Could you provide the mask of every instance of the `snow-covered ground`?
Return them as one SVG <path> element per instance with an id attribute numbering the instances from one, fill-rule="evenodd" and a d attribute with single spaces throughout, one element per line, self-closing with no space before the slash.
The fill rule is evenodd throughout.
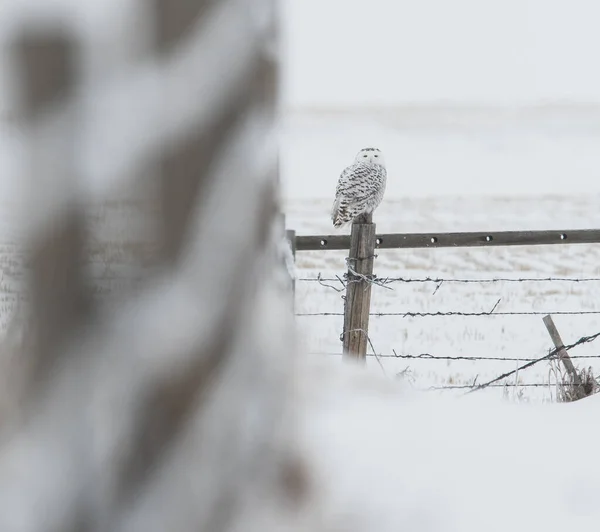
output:
<path id="1" fill-rule="evenodd" d="M 315 113 L 292 114 L 288 119 L 282 159 L 287 225 L 299 234 L 334 234 L 328 215 L 337 176 L 361 146 L 373 143 L 386 151 L 389 173 L 388 195 L 375 215 L 378 233 L 600 228 L 600 141 L 600 121 L 596 110 L 554 110 L 523 113 L 503 111 L 409 113 L 405 112 L 337 114 Z M 600 281 L 562 282 L 485 283 L 479 284 L 444 283 L 437 291 L 434 283 L 393 283 L 390 290 L 374 286 L 372 296 L 372 312 L 390 313 L 451 311 L 470 312 L 489 311 L 500 300 L 494 317 L 431 317 L 371 316 L 370 335 L 377 354 L 420 354 L 530 359 L 544 355 L 552 345 L 540 316 L 502 316 L 505 311 L 552 313 L 563 311 L 599 312 L 585 315 L 555 315 L 555 322 L 566 344 L 600 331 Z M 478 279 L 487 278 L 600 277 L 600 245 L 561 245 L 552 246 L 411 250 L 379 250 L 374 272 L 381 277 L 423 278 L 428 277 Z M 416 388 L 484 382 L 519 365 L 517 361 L 442 361 L 384 358 L 380 359 L 388 378 L 407 368 Z M 342 316 L 298 316 L 305 350 L 338 362 Z M 297 313 L 343 312 L 342 294 L 313 281 L 297 281 L 296 308 Z M 297 253 L 298 276 L 302 279 L 331 278 L 345 273 L 344 252 L 328 251 Z M 526 384 L 549 383 L 549 364 L 542 363 L 518 374 L 517 381 Z M 512 388 L 508 396 L 536 400 L 550 400 L 553 388 Z M 573 350 L 571 355 L 598 355 L 600 346 L 593 343 Z M 575 360 L 580 367 L 593 366 L 599 374 L 600 363 L 594 358 Z M 506 391 L 501 388 L 479 393 L 502 395 Z M 378 362 L 371 358 L 368 366 L 381 373 Z"/>
<path id="2" fill-rule="evenodd" d="M 301 234 L 332 234 L 329 212 L 338 174 L 360 148 L 373 143 L 385 151 L 389 172 L 387 196 L 375 215 L 378 233 L 600 228 L 600 109 L 592 107 L 532 109 L 486 108 L 402 108 L 353 112 L 309 111 L 287 113 L 284 125 L 281 163 L 286 225 Z M 472 313 L 490 311 L 499 300 L 495 315 L 476 317 L 427 317 L 371 316 L 370 337 L 388 379 L 405 370 L 416 388 L 481 383 L 518 366 L 517 360 L 448 361 L 397 359 L 389 355 L 417 355 L 425 353 L 440 357 L 535 358 L 547 353 L 552 344 L 542 322 L 543 313 L 572 312 L 599 312 L 585 315 L 555 315 L 555 322 L 566 344 L 600 331 L 600 281 L 580 282 L 548 282 L 442 283 L 392 283 L 388 289 L 374 286 L 372 296 L 373 313 L 439 312 L 454 311 Z M 561 245 L 553 246 L 410 250 L 379 250 L 374 272 L 381 277 L 467 279 L 559 277 L 564 278 L 600 277 L 600 245 Z M 130 230 L 142 220 L 135 213 L 113 206 L 92 214 L 91 224 L 99 227 L 90 258 L 99 293 L 120 289 L 120 279 L 127 276 L 136 252 L 122 233 L 123 221 Z M 342 294 L 313 281 L 319 274 L 328 279 L 345 273 L 344 252 L 328 251 L 297 253 L 296 313 L 343 313 Z M 7 325 L 19 295 L 22 263 L 17 247 L 18 229 L 8 207 L 0 216 L 0 326 Z M 304 351 L 338 365 L 342 316 L 298 316 Z M 550 382 L 550 366 L 543 362 L 510 378 L 507 383 L 537 384 Z M 553 388 L 510 388 L 508 396 L 538 401 L 552 399 Z M 2 196 L 10 200 L 12 164 L 7 144 L 0 143 L 0 167 L 6 187 Z M 572 350 L 574 356 L 594 356 L 600 353 L 600 341 Z M 576 359 L 578 366 L 591 366 L 600 374 L 600 359 Z M 538 312 L 542 315 L 504 316 L 504 312 Z M 369 358 L 369 370 L 383 372 L 376 359 Z M 506 390 L 496 388 L 478 393 L 501 396 Z M 463 392 L 443 390 L 444 396 Z"/>
<path id="3" fill-rule="evenodd" d="M 303 376 L 299 444 L 308 465 L 312 491 L 308 505 L 324 525 L 321 530 L 394 532 L 400 530 L 441 532 L 522 531 L 540 530 L 557 532 L 573 528 L 595 529 L 600 518 L 598 478 L 597 443 L 592 429 L 600 396 L 569 404 L 511 404 L 480 394 L 456 399 L 408 392 L 402 385 L 389 384 L 347 368 L 327 371 L 327 365 Z M 318 530 L 315 526 L 305 526 L 298 530 Z"/>

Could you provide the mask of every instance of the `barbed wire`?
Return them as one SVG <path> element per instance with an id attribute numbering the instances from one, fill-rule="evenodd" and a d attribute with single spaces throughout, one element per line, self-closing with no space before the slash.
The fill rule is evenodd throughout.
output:
<path id="1" fill-rule="evenodd" d="M 388 284 L 395 283 L 431 283 L 435 284 L 444 283 L 481 284 L 499 283 L 503 282 L 508 283 L 549 282 L 571 282 L 575 283 L 594 282 L 600 282 L 600 277 L 585 277 L 581 278 L 561 277 L 550 277 L 538 278 L 534 277 L 524 278 L 504 278 L 506 277 L 477 279 L 469 278 L 435 278 L 431 277 L 419 278 L 389 277 L 375 277 L 374 280 L 384 281 Z M 324 278 L 319 275 L 317 278 L 308 277 L 298 278 L 297 281 L 302 282 L 332 282 L 341 281 L 340 277 L 330 278 Z"/>
<path id="2" fill-rule="evenodd" d="M 375 312 L 369 313 L 370 316 L 381 317 L 389 317 L 393 316 L 400 317 L 449 317 L 453 316 L 470 317 L 503 316 L 534 316 L 557 315 L 600 315 L 600 311 L 497 311 L 492 311 L 469 312 L 457 311 L 416 312 L 409 311 L 405 312 Z M 294 314 L 299 317 L 334 316 L 343 316 L 344 314 L 340 312 L 308 312 Z"/>
<path id="3" fill-rule="evenodd" d="M 375 357 L 384 375 L 387 375 L 384 367 L 380 360 L 372 341 L 367 331 L 363 329 L 352 329 L 347 331 L 343 331 L 340 337 L 340 341 L 344 341 L 344 336 L 353 332 L 359 332 L 364 334 L 373 353 L 368 355 L 374 357 Z"/>
<path id="4" fill-rule="evenodd" d="M 393 290 L 393 288 L 388 286 L 385 279 L 381 279 L 374 276 L 368 276 L 357 273 L 350 265 L 348 261 L 351 259 L 346 259 L 348 264 L 348 273 L 343 274 L 343 277 L 336 275 L 335 279 L 324 279 L 319 274 L 316 280 L 320 285 L 333 290 L 339 293 L 344 292 L 348 284 L 365 282 L 368 285 L 375 285 L 389 290 Z M 340 282 L 341 288 L 336 287 L 328 283 L 331 282 Z"/>
<path id="5" fill-rule="evenodd" d="M 600 336 L 600 332 L 593 335 L 581 337 L 580 339 L 573 343 L 568 345 L 553 349 L 546 355 L 537 359 L 528 362 L 522 365 L 517 368 L 503 374 L 485 383 L 473 388 L 469 393 L 483 389 L 504 379 L 545 360 L 549 360 L 555 357 L 557 353 L 563 349 L 568 351 L 580 345 L 593 342 Z"/>
<path id="6" fill-rule="evenodd" d="M 379 354 L 375 355 L 381 359 L 403 359 L 435 361 L 495 361 L 518 362 L 528 362 L 538 360 L 538 358 L 524 357 L 520 358 L 516 357 L 496 357 L 474 356 L 457 356 L 433 355 L 428 353 L 424 353 L 416 355 L 404 354 L 398 354 L 393 349 L 393 353 Z M 570 359 L 600 359 L 600 355 L 572 355 Z M 324 353 L 312 352 L 308 355 L 315 356 L 342 356 L 342 353 Z M 366 356 L 371 357 L 376 356 L 367 352 Z"/>
<path id="7" fill-rule="evenodd" d="M 349 283 L 356 282 L 364 282 L 370 285 L 375 285 L 390 290 L 394 290 L 389 284 L 398 283 L 403 283 L 407 284 L 414 283 L 432 283 L 437 285 L 431 295 L 436 295 L 445 283 L 464 284 L 516 283 L 565 282 L 577 283 L 592 282 L 600 282 L 600 277 L 585 277 L 581 278 L 563 277 L 550 277 L 538 278 L 534 277 L 512 278 L 503 277 L 478 279 L 468 278 L 443 278 L 439 277 L 411 278 L 399 277 L 355 276 L 350 280 L 348 273 L 344 274 L 342 279 L 338 274 L 333 278 L 323 278 L 319 272 L 317 278 L 307 278 L 307 277 L 296 279 L 300 282 L 316 282 L 325 287 L 333 290 L 339 293 L 344 291 Z M 340 288 L 332 285 L 333 281 L 341 284 Z M 355 273 L 349 266 L 349 272 L 353 274 Z M 346 258 L 347 265 L 349 259 Z"/>
<path id="8" fill-rule="evenodd" d="M 349 275 L 345 273 L 344 277 L 324 278 L 319 273 L 317 278 L 298 278 L 302 282 L 316 282 L 337 292 L 343 292 L 349 282 L 363 282 L 391 289 L 388 285 L 392 283 L 433 283 L 437 285 L 433 294 L 434 296 L 444 283 L 482 284 L 489 283 L 568 282 L 574 283 L 593 282 L 600 282 L 600 278 L 594 277 L 575 278 L 571 277 L 546 277 L 540 278 L 532 277 L 510 278 L 503 277 L 478 279 L 458 278 L 413 278 L 395 277 L 380 278 L 376 276 L 358 276 L 352 269 Z M 531 383 L 519 384 L 499 383 L 503 380 L 519 372 L 543 361 L 555 359 L 561 349 L 569 350 L 582 344 L 592 342 L 600 337 L 600 333 L 589 336 L 585 336 L 570 345 L 553 349 L 546 355 L 536 358 L 461 356 L 435 356 L 428 353 L 422 353 L 418 355 L 399 355 L 394 349 L 392 354 L 377 354 L 369 337 L 368 340 L 374 355 L 381 367 L 381 359 L 387 358 L 446 361 L 501 361 L 524 362 L 524 364 L 489 381 L 482 384 L 442 386 L 430 389 L 467 389 L 469 393 L 491 387 L 505 387 L 509 386 L 532 387 L 551 386 L 550 383 Z M 383 317 L 452 317 L 527 316 L 565 315 L 573 316 L 600 315 L 600 311 L 593 310 L 563 311 L 496 311 L 502 299 L 499 299 L 489 311 L 468 312 L 462 311 L 408 312 L 370 312 L 368 316 Z M 344 316 L 343 312 L 308 312 L 295 314 L 300 317 L 323 316 Z M 576 359 L 600 359 L 600 355 L 580 355 L 569 358 Z M 340 289 L 327 283 L 340 283 Z"/>
<path id="9" fill-rule="evenodd" d="M 574 343 L 552 349 L 549 353 L 541 357 L 535 358 L 495 357 L 441 356 L 436 356 L 426 353 L 415 355 L 398 355 L 394 349 L 392 354 L 377 354 L 372 342 L 366 331 L 359 329 L 366 335 L 373 354 L 365 356 L 375 356 L 383 372 L 385 373 L 381 359 L 386 358 L 411 359 L 434 360 L 477 360 L 514 361 L 526 363 L 482 384 L 476 384 L 477 376 L 472 385 L 448 385 L 428 388 L 433 390 L 463 389 L 470 393 L 488 388 L 509 387 L 525 387 L 559 386 L 561 382 L 549 383 L 499 383 L 503 380 L 544 361 L 549 361 L 560 357 L 559 352 L 563 350 L 568 351 L 580 345 L 593 342 L 600 337 L 600 332 L 593 335 L 582 337 Z M 575 359 L 593 359 L 600 358 L 600 355 L 579 355 L 568 358 Z M 584 383 L 578 384 L 569 382 L 561 384 L 571 386 L 588 386 Z"/>
<path id="10" fill-rule="evenodd" d="M 507 357 L 505 360 L 520 361 L 527 362 L 518 367 L 482 384 L 476 385 L 475 382 L 471 385 L 458 385 L 451 388 L 443 387 L 440 389 L 468 389 L 470 393 L 491 387 L 497 387 L 510 386 L 509 383 L 496 384 L 500 381 L 531 367 L 541 362 L 557 358 L 559 351 L 564 350 L 569 351 L 577 346 L 592 342 L 600 337 L 600 332 L 593 335 L 584 336 L 575 342 L 571 344 L 550 350 L 549 353 L 541 357 L 533 359 L 512 359 Z M 393 356 L 400 358 L 450 360 L 492 360 L 495 358 L 477 357 L 435 357 L 426 353 L 419 355 L 399 355 L 393 350 L 394 355 L 377 355 L 372 343 L 369 338 L 369 342 L 379 364 L 383 368 L 380 358 L 390 358 Z M 572 358 L 600 358 L 600 354 L 587 356 L 569 357 Z M 517 385 L 525 387 L 532 386 L 542 386 L 538 382 L 527 386 L 523 385 Z"/>
<path id="11" fill-rule="evenodd" d="M 584 384 L 575 384 L 571 382 L 546 382 L 544 383 L 513 383 L 493 384 L 485 387 L 488 388 L 516 388 L 553 387 L 557 386 L 580 387 L 587 386 Z M 450 385 L 432 386 L 426 389 L 429 390 L 461 390 L 459 389 L 468 390 L 473 390 L 477 388 L 477 385 L 470 385 L 466 384 L 464 385 Z"/>
<path id="12" fill-rule="evenodd" d="M 436 390 L 474 390 L 482 386 L 482 388 L 521 388 L 567 386 L 572 387 L 577 386 L 586 387 L 586 383 L 577 384 L 570 382 L 564 382 L 556 381 L 554 382 L 530 383 L 495 383 L 487 385 L 468 384 L 431 386 L 421 390 L 425 391 Z M 389 358 L 409 358 L 416 359 L 421 358 L 431 360 L 492 360 L 515 361 L 540 361 L 540 359 L 526 359 L 495 357 L 442 357 L 444 356 L 436 357 L 428 354 L 418 355 L 406 355 L 382 354 L 378 355 L 372 354 L 367 354 L 366 357 L 377 357 L 378 359 Z M 590 356 L 571 356 L 570 359 L 600 358 L 600 355 L 592 355 Z M 308 353 L 312 355 L 342 356 L 342 353 Z"/>

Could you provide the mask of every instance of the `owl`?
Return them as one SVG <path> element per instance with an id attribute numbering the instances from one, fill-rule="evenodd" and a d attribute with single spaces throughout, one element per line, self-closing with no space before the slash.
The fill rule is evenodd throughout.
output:
<path id="1" fill-rule="evenodd" d="M 387 173 L 382 152 L 376 148 L 364 148 L 357 155 L 353 164 L 344 169 L 337 184 L 335 199 L 332 209 L 331 216 L 334 227 L 339 228 L 351 223 L 359 217 L 372 213 L 378 206 L 382 200 L 385 192 Z"/>

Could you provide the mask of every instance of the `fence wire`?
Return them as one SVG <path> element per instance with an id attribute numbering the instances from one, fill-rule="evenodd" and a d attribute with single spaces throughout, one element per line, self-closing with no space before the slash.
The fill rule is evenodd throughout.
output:
<path id="1" fill-rule="evenodd" d="M 492 310 L 488 311 L 471 312 L 465 311 L 447 311 L 425 312 L 416 311 L 396 312 L 370 312 L 368 316 L 381 317 L 423 318 L 430 317 L 491 317 L 514 316 L 539 316 L 554 315 L 573 316 L 600 315 L 600 311 L 501 311 Z M 326 317 L 345 316 L 342 312 L 304 312 L 294 314 L 299 317 Z"/>
<path id="2" fill-rule="evenodd" d="M 587 386 L 583 384 L 576 385 L 570 382 L 547 382 L 543 383 L 513 383 L 493 384 L 486 387 L 487 388 L 552 388 L 557 386 L 582 387 Z M 477 385 L 471 385 L 465 384 L 463 385 L 448 385 L 432 386 L 423 390 L 437 391 L 435 390 L 463 390 L 472 391 L 477 389 Z"/>
<path id="3" fill-rule="evenodd" d="M 369 344 L 373 352 L 367 353 L 366 357 L 376 357 L 380 366 L 383 359 L 422 360 L 433 362 L 446 361 L 472 361 L 476 362 L 495 361 L 518 362 L 522 364 L 517 368 L 502 374 L 482 384 L 437 386 L 429 389 L 462 389 L 471 392 L 488 388 L 507 387 L 547 387 L 550 383 L 536 383 L 514 384 L 499 382 L 541 362 L 556 359 L 559 349 L 551 349 L 548 354 L 536 358 L 528 357 L 511 357 L 456 356 L 434 355 L 428 353 L 414 354 L 400 354 L 395 351 L 385 354 L 377 354 L 369 337 Z M 362 279 L 372 285 L 390 289 L 393 283 L 414 284 L 436 284 L 434 296 L 444 283 L 467 284 L 528 283 L 552 283 L 556 282 L 577 283 L 591 283 L 600 281 L 599 277 L 517 277 L 463 278 L 425 277 L 421 278 L 387 277 L 372 276 L 368 279 Z M 429 312 L 415 311 L 393 312 L 370 312 L 368 316 L 379 317 L 424 318 L 433 317 L 470 317 L 543 316 L 551 315 L 578 316 L 600 315 L 600 311 L 590 310 L 518 311 L 501 311 L 497 310 L 502 300 L 498 299 L 488 311 L 464 311 L 454 310 Z M 325 288 L 332 289 L 339 293 L 343 292 L 350 281 L 348 275 L 323 278 L 320 274 L 316 277 L 299 277 L 296 281 L 308 283 L 317 283 Z M 344 312 L 297 312 L 296 317 L 344 317 Z M 592 342 L 599 337 L 600 333 L 580 338 L 577 342 L 564 347 L 568 351 L 580 345 Z M 570 359 L 590 360 L 599 359 L 600 355 L 573 355 Z"/>
<path id="4" fill-rule="evenodd" d="M 417 360 L 423 360 L 432 362 L 447 361 L 495 361 L 518 362 L 528 362 L 537 360 L 540 358 L 522 357 L 498 357 L 492 356 L 488 357 L 478 356 L 457 356 L 433 355 L 428 353 L 424 353 L 416 355 L 406 354 L 398 354 L 394 349 L 393 353 L 383 353 L 381 354 L 367 353 L 366 357 L 377 357 L 381 359 L 389 358 L 390 359 Z M 570 359 L 600 359 L 600 355 L 570 355 Z M 328 353 L 312 352 L 308 354 L 312 356 L 318 355 L 329 356 L 342 356 L 342 353 Z"/>
<path id="5" fill-rule="evenodd" d="M 600 277 L 583 277 L 579 278 L 567 277 L 535 277 L 513 278 L 508 277 L 488 278 L 447 278 L 435 277 L 415 278 L 393 277 L 377 277 L 374 279 L 389 284 L 396 283 L 411 284 L 416 283 L 420 284 L 429 283 L 437 284 L 444 283 L 473 284 L 515 283 L 536 283 L 559 282 L 581 283 L 594 282 L 600 282 Z M 302 277 L 295 279 L 300 282 L 313 282 L 317 283 L 326 282 L 338 282 L 343 284 L 344 281 L 339 277 L 332 277 L 328 278 L 317 276 L 319 277 Z"/>

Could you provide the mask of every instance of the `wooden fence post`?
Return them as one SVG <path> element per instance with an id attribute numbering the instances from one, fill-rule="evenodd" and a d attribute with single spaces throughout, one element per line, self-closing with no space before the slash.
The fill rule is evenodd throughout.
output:
<path id="1" fill-rule="evenodd" d="M 585 390 L 580 376 L 573 364 L 570 358 L 559 333 L 550 315 L 548 315 L 543 318 L 544 323 L 557 351 L 558 357 L 563 364 L 566 370 L 570 376 L 576 389 L 576 394 L 578 398 L 582 398 L 586 396 Z"/>
<path id="2" fill-rule="evenodd" d="M 343 355 L 365 360 L 368 344 L 368 331 L 371 293 L 371 281 L 373 274 L 374 255 L 376 243 L 376 227 L 370 215 L 366 219 L 352 225 L 350 250 L 348 260 L 348 268 L 346 294 L 344 313 Z"/>

